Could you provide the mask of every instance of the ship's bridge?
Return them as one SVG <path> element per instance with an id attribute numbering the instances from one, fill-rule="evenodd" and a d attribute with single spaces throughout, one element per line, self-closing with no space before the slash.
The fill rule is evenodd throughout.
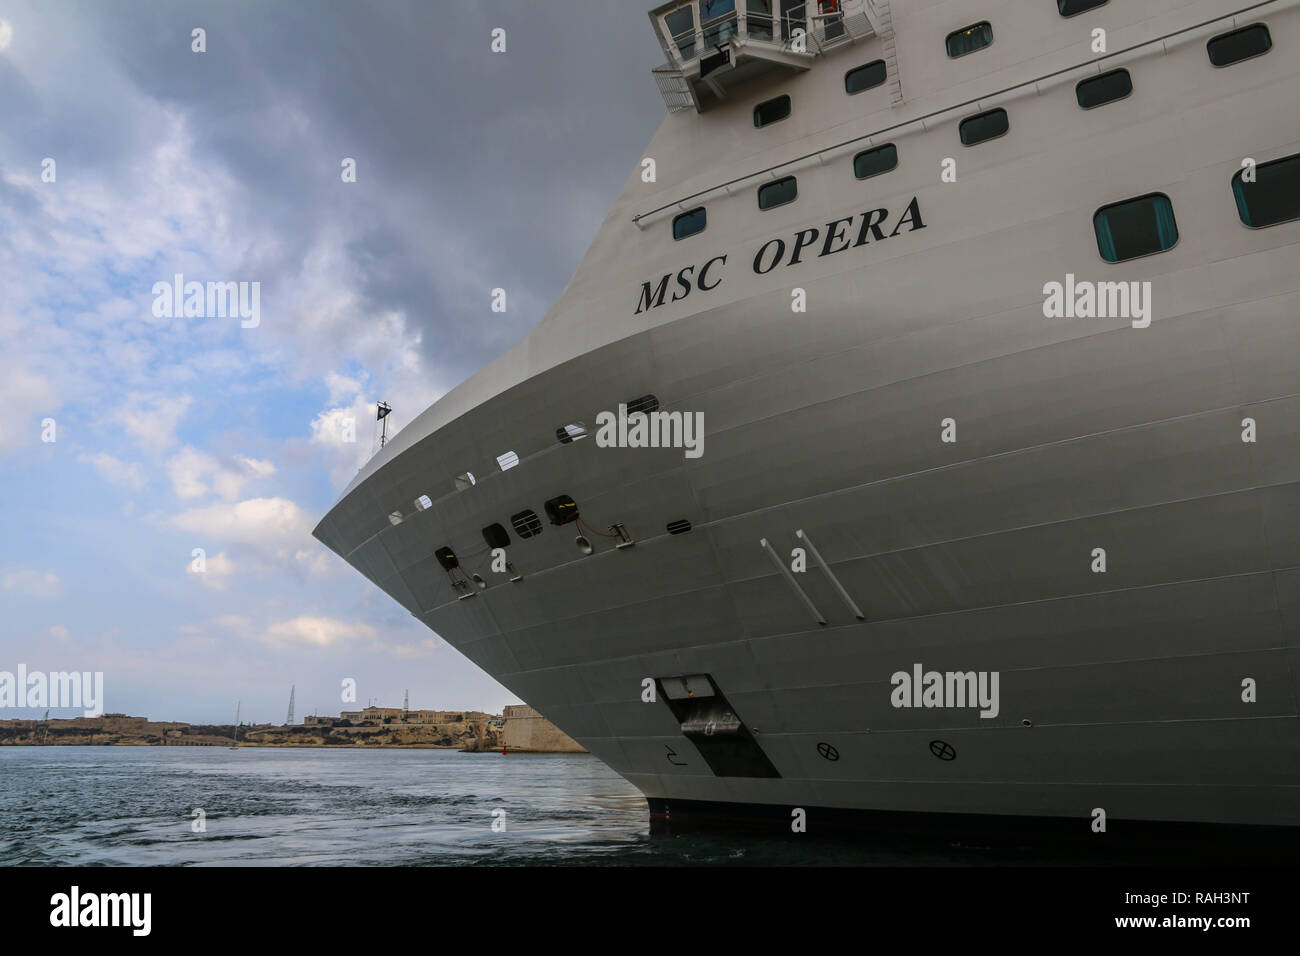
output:
<path id="1" fill-rule="evenodd" d="M 836 48 L 869 36 L 887 36 L 889 15 L 886 0 L 673 0 L 649 12 L 668 62 L 652 71 L 669 111 L 693 108 L 701 112 L 727 98 L 731 91 L 756 77 L 775 70 L 796 72 L 808 69 L 816 58 Z"/>

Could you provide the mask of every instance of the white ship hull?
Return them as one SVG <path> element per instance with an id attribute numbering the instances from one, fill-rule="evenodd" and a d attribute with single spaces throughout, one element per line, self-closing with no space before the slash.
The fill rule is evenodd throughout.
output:
<path id="1" fill-rule="evenodd" d="M 426 624 L 668 811 L 675 802 L 1076 819 L 1085 829 L 1099 807 L 1113 820 L 1300 826 L 1300 222 L 1252 231 L 1239 224 L 1229 181 L 1245 155 L 1262 161 L 1300 152 L 1295 113 L 1300 14 L 1285 3 L 1266 16 L 1277 51 L 1222 72 L 1205 64 L 1204 37 L 1127 61 L 1141 95 L 1084 115 L 1073 102 L 1073 83 L 1010 100 L 1011 134 L 973 150 L 956 144 L 955 120 L 899 137 L 900 169 L 863 183 L 844 173 L 845 154 L 801 168 L 799 201 L 759 214 L 748 186 L 711 207 L 711 232 L 678 244 L 630 224 L 630 215 L 659 204 L 634 175 L 565 296 L 528 341 L 422 415 L 364 469 L 315 534 Z M 556 442 L 556 429 L 649 393 L 666 409 L 704 413 L 704 453 Z M 1154 191 L 1171 197 L 1182 239 L 1168 253 L 1112 266 L 1099 259 L 1091 215 L 1104 204 Z M 1150 281 L 1154 320 L 1044 318 L 1043 283 L 1078 280 Z M 667 695 L 674 678 L 708 676 L 747 730 L 731 765 L 687 734 Z M 924 670 L 999 673 L 999 713 L 985 718 L 976 707 L 895 707 L 892 674 Z M 508 518 L 564 493 L 592 528 L 625 525 L 636 545 L 593 537 L 594 555 L 576 549 L 572 524 L 519 540 Z M 711 288 L 634 314 L 642 281 L 725 254 Z M 817 257 L 830 222 L 888 208 L 883 238 Z M 757 275 L 751 263 L 765 240 L 820 229 L 804 260 Z M 860 621 L 815 560 L 790 585 L 760 540 L 789 563 L 804 531 L 865 619 Z M 522 582 L 492 571 L 481 529 L 495 522 L 510 530 L 509 558 Z M 461 596 L 433 554 L 445 545 L 488 585 Z M 669 120 L 646 154 L 668 157 L 702 133 Z M 1166 3 L 1176 28 L 1232 9 L 1229 3 Z M 833 141 L 812 131 L 789 143 L 790 155 Z M 940 161 L 958 158 L 958 183 L 940 182 Z M 510 449 L 521 463 L 503 472 L 490 462 Z M 920 217 L 891 235 L 913 197 Z M 791 312 L 792 289 L 806 291 L 807 313 Z M 1255 420 L 1258 440 L 1243 443 L 1243 419 Z M 478 481 L 459 491 L 452 478 L 468 470 Z M 674 519 L 690 520 L 689 534 L 666 533 Z M 726 178 L 702 173 L 694 188 Z"/>

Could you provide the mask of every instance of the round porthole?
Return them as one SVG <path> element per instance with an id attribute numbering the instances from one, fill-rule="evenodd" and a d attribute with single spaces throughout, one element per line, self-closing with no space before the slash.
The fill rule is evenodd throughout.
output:
<path id="1" fill-rule="evenodd" d="M 485 590 L 487 587 L 486 581 L 477 572 L 471 575 L 473 581 L 481 590 Z"/>
<path id="2" fill-rule="evenodd" d="M 584 535 L 580 535 L 575 538 L 575 543 L 579 550 L 584 554 L 593 554 L 593 548 L 588 539 Z"/>

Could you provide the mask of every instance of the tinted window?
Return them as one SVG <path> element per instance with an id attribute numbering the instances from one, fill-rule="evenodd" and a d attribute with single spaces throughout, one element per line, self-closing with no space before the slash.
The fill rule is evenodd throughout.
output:
<path id="1" fill-rule="evenodd" d="M 1109 0 L 1057 0 L 1058 10 L 1061 16 L 1070 17 L 1105 4 Z"/>
<path id="2" fill-rule="evenodd" d="M 959 129 L 961 141 L 967 147 L 1004 135 L 1009 129 L 1008 113 L 1003 109 L 999 108 L 966 119 L 961 122 Z"/>
<path id="3" fill-rule="evenodd" d="M 898 164 L 897 147 L 891 143 L 857 154 L 854 158 L 854 174 L 859 179 L 863 179 L 893 170 Z"/>
<path id="4" fill-rule="evenodd" d="M 1076 85 L 1076 97 L 1081 108 L 1090 109 L 1126 97 L 1131 94 L 1133 88 L 1130 73 L 1125 69 L 1119 69 L 1082 81 Z"/>
<path id="5" fill-rule="evenodd" d="M 793 201 L 797 195 L 797 183 L 795 177 L 788 177 L 762 186 L 758 192 L 758 198 L 759 208 L 764 210 L 773 208 Z"/>
<path id="6" fill-rule="evenodd" d="M 695 46 L 694 21 L 691 6 L 680 8 L 669 13 L 665 17 L 665 22 L 670 33 L 674 37 L 681 55 L 685 58 L 693 58 Z"/>
<path id="7" fill-rule="evenodd" d="M 677 216 L 673 221 L 673 234 L 675 240 L 680 240 L 703 231 L 706 225 L 706 210 L 701 207 Z"/>
<path id="8" fill-rule="evenodd" d="M 510 542 L 509 536 L 505 528 L 499 523 L 494 523 L 482 529 L 482 535 L 485 542 L 489 548 L 505 548 L 509 546 Z"/>
<path id="9" fill-rule="evenodd" d="M 783 95 L 771 100 L 761 103 L 754 108 L 753 114 L 755 127 L 761 127 L 783 119 L 789 116 L 791 111 L 791 101 L 789 95 Z"/>
<path id="10" fill-rule="evenodd" d="M 886 64 L 882 59 L 859 67 L 849 71 L 845 76 L 845 88 L 847 94 L 854 94 L 882 84 L 887 80 Z"/>
<path id="11" fill-rule="evenodd" d="M 1260 228 L 1300 219 L 1300 154 L 1255 166 L 1253 183 L 1245 180 L 1246 169 L 1238 171 L 1231 181 L 1241 221 L 1247 226 Z"/>
<path id="12" fill-rule="evenodd" d="M 993 36 L 991 25 L 987 22 L 981 22 L 950 34 L 946 39 L 947 51 L 949 56 L 955 58 L 965 55 L 988 46 L 993 42 Z"/>
<path id="13" fill-rule="evenodd" d="M 1164 194 L 1153 194 L 1102 207 L 1094 216 L 1094 225 L 1100 254 L 1107 262 L 1118 262 L 1165 251 L 1173 247 L 1178 241 L 1178 232 L 1171 201 Z"/>
<path id="14" fill-rule="evenodd" d="M 1244 28 L 1212 38 L 1207 45 L 1210 62 L 1217 67 L 1222 67 L 1266 53 L 1271 49 L 1271 36 L 1265 24 L 1254 24 Z"/>

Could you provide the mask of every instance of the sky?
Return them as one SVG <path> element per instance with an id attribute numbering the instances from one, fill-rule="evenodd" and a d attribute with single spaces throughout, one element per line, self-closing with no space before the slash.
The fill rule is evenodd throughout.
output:
<path id="1" fill-rule="evenodd" d="M 309 535 L 377 444 L 375 401 L 391 403 L 390 435 L 450 388 L 521 339 L 559 296 L 665 112 L 648 70 L 662 60 L 642 0 L 481 0 L 94 2 L 0 0 L 0 672 L 102 671 L 105 710 L 194 723 L 232 723 L 238 700 L 244 720 L 283 722 L 292 684 L 298 718 L 376 703 L 417 708 L 499 710 L 516 699 Z M 190 283 L 245 283 L 245 313 L 221 316 L 205 300 L 190 315 L 162 291 L 179 273 Z M 0 706 L 0 719 L 39 716 L 44 711 Z M 491 311 L 493 288 L 506 289 L 506 313 Z M 345 678 L 356 680 L 356 706 L 341 700 Z M 505 52 L 493 52 L 493 30 L 504 31 Z M 347 418 L 355 419 L 356 441 L 344 441 Z"/>

